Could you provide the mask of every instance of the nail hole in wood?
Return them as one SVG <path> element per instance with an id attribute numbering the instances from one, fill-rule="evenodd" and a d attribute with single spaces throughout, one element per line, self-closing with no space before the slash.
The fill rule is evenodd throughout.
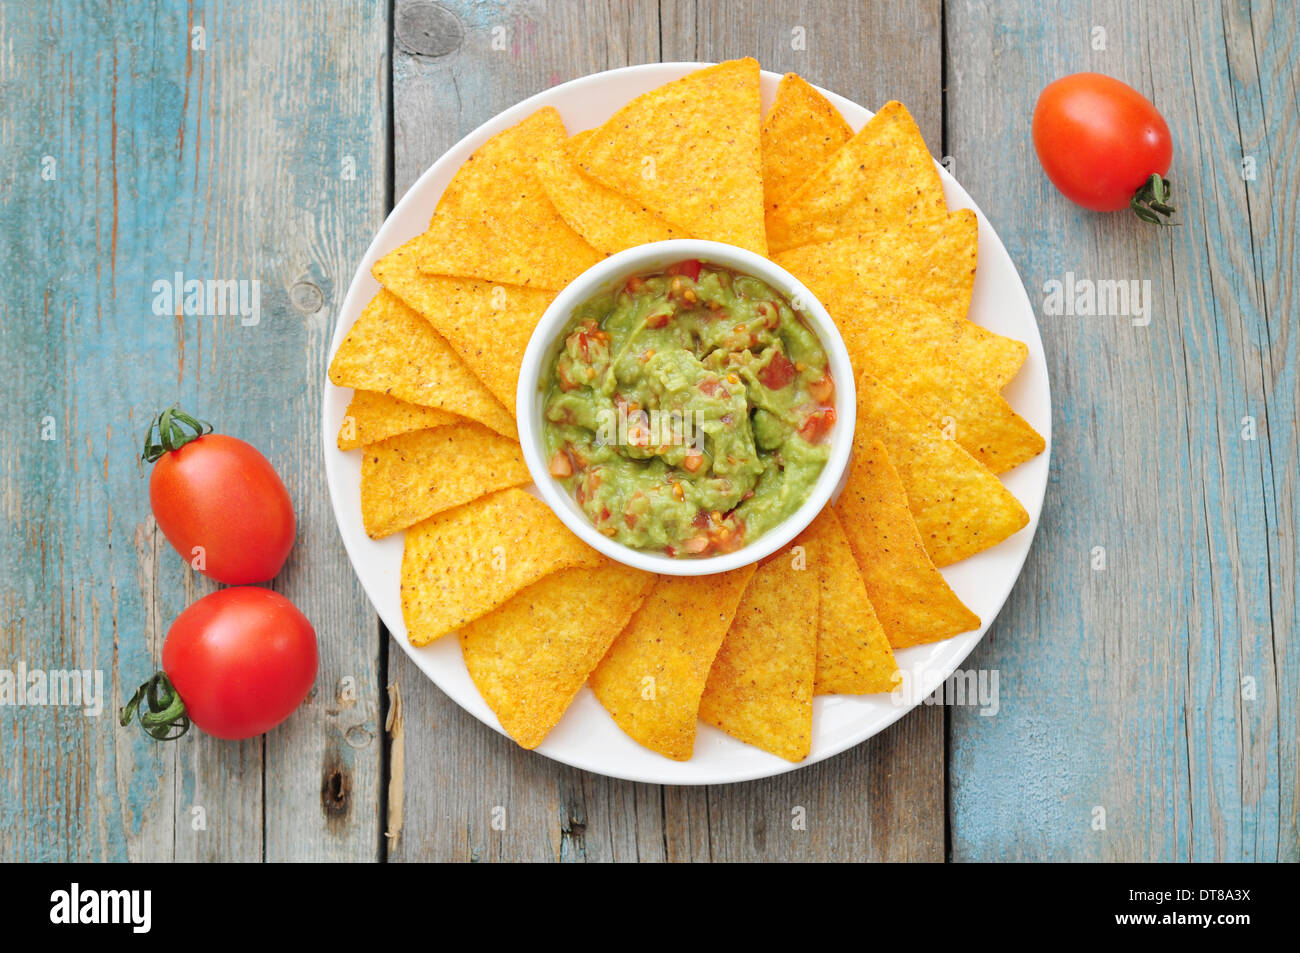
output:
<path id="1" fill-rule="evenodd" d="M 336 768 L 331 771 L 327 771 L 323 777 L 321 790 L 322 804 L 326 814 L 331 817 L 338 817 L 346 814 L 349 808 L 350 794 L 350 787 L 346 774 L 340 769 Z"/>

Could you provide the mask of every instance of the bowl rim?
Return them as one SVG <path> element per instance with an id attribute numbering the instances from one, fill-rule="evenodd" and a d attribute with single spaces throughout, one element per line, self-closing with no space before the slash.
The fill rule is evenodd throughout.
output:
<path id="1" fill-rule="evenodd" d="M 547 307 L 529 339 L 520 369 L 516 397 L 518 433 L 525 462 L 541 498 L 563 523 L 582 540 L 607 557 L 634 568 L 674 576 L 714 575 L 747 566 L 783 548 L 804 530 L 829 503 L 843 483 L 852 454 L 856 414 L 855 377 L 847 349 L 833 319 L 819 300 L 792 274 L 768 258 L 738 246 L 702 239 L 674 239 L 635 246 L 607 257 L 572 280 Z M 632 548 L 601 534 L 550 474 L 544 454 L 541 376 L 561 332 L 577 307 L 626 278 L 690 258 L 717 264 L 766 281 L 790 300 L 798 300 L 799 309 L 824 347 L 835 383 L 835 422 L 829 436 L 831 452 L 806 501 L 790 516 L 735 552 L 700 558 L 680 558 Z"/>

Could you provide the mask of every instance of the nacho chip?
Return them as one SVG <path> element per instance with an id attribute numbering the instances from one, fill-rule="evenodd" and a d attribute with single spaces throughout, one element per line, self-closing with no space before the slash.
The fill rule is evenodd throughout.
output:
<path id="1" fill-rule="evenodd" d="M 390 292 L 381 291 L 366 307 L 341 344 L 330 365 L 329 376 L 334 385 L 377 392 L 417 405 L 436 408 L 479 422 L 514 440 L 517 434 L 514 419 L 462 362 L 447 342 L 431 326 Z"/>
<path id="2" fill-rule="evenodd" d="M 362 464 L 361 507 L 366 534 L 377 540 L 443 511 L 503 488 L 528 484 L 531 480 L 519 444 L 475 423 L 466 422 L 395 436 L 366 449 Z"/>
<path id="3" fill-rule="evenodd" d="M 575 537 L 543 503 L 523 490 L 506 489 L 436 515 L 407 530 L 401 573 L 402 608 L 409 638 L 413 645 L 424 645 L 497 608 L 522 589 L 552 573 L 568 568 L 597 568 L 606 564 L 606 559 Z"/>
<path id="4" fill-rule="evenodd" d="M 537 172 L 548 197 L 567 223 L 595 248 L 606 254 L 612 254 L 630 247 L 668 239 L 689 237 L 685 232 L 676 229 L 635 201 L 611 189 L 585 173 L 577 164 L 576 157 L 592 136 L 592 130 L 574 136 L 541 157 Z"/>
<path id="5" fill-rule="evenodd" d="M 656 576 L 615 563 L 596 569 L 568 569 L 552 574 L 531 585 L 498 608 L 461 628 L 460 637 L 464 659 L 471 678 L 507 733 L 523 748 L 534 749 L 557 723 L 593 670 L 655 582 Z"/>
<path id="6" fill-rule="evenodd" d="M 801 761 L 810 751 L 820 588 L 817 570 L 798 561 L 788 550 L 757 568 L 742 597 L 735 616 L 711 668 L 700 703 L 699 718 L 736 738 L 791 761 Z"/>
<path id="7" fill-rule="evenodd" d="M 461 421 L 463 418 L 439 409 L 412 404 L 384 394 L 359 389 L 354 394 L 344 415 L 337 440 L 338 448 L 345 451 L 359 448 L 404 433 L 443 426 Z"/>
<path id="8" fill-rule="evenodd" d="M 864 272 L 857 258 L 857 240 L 840 240 L 822 245 L 806 246 L 777 257 L 777 261 L 805 281 L 836 319 L 854 368 L 886 384 L 996 474 L 1007 471 L 1042 452 L 1046 442 L 997 392 L 996 387 L 974 377 L 967 369 L 969 356 L 958 346 L 957 321 L 936 315 L 935 305 L 916 302 L 901 282 L 892 282 L 900 297 L 881 293 L 884 282 L 874 279 L 878 272 Z M 930 280 L 918 273 L 917 282 Z M 889 267 L 881 260 L 879 268 Z"/>
<path id="9" fill-rule="evenodd" d="M 998 391 L 1017 373 L 1027 354 L 1027 347 L 1020 341 L 998 335 L 964 318 L 955 321 L 937 306 L 909 292 L 894 294 L 876 278 L 856 272 L 851 243 L 835 242 L 795 249 L 773 258 L 803 282 L 833 316 L 842 333 L 851 337 L 856 328 L 877 328 L 882 333 L 892 334 L 900 348 L 918 349 L 930 347 L 948 348 L 953 360 L 973 376 Z"/>
<path id="10" fill-rule="evenodd" d="M 465 277 L 557 291 L 604 257 L 567 224 L 548 199 L 536 171 L 542 157 L 562 143 L 566 133 L 557 110 L 547 106 L 486 142 L 461 166 L 443 194 L 420 246 L 420 267 L 425 273 Z"/>
<path id="11" fill-rule="evenodd" d="M 848 481 L 836 505 L 869 597 L 891 646 L 898 648 L 938 641 L 980 627 L 980 619 L 958 599 L 928 556 L 910 512 L 904 488 L 883 444 L 874 440 L 855 454 Z"/>
<path id="12" fill-rule="evenodd" d="M 874 345 L 850 350 L 854 367 L 863 369 L 894 390 L 913 408 L 941 428 L 944 433 L 995 474 L 1005 472 L 1041 453 L 1045 448 L 1045 441 L 996 391 L 974 380 L 936 351 L 903 356 L 877 341 Z"/>
<path id="13" fill-rule="evenodd" d="M 800 278 L 841 323 L 876 321 L 886 328 L 901 326 L 935 344 L 954 348 L 953 360 L 971 375 L 999 391 L 1013 377 L 1025 360 L 1027 348 L 1023 343 L 980 327 L 967 318 L 972 295 L 977 256 L 977 219 L 972 211 L 963 209 L 936 219 L 918 222 L 894 222 L 820 244 L 802 246 L 779 254 L 773 259 Z M 901 308 L 907 312 L 904 318 L 892 313 Z M 880 308 L 878 302 L 888 302 L 890 307 Z"/>
<path id="14" fill-rule="evenodd" d="M 932 220 L 945 214 L 946 208 L 941 181 L 929 152 L 910 114 L 899 102 L 890 101 L 847 143 L 841 148 L 770 216 L 768 242 L 772 254 L 805 244 L 819 243 L 869 228 L 876 221 Z"/>
<path id="15" fill-rule="evenodd" d="M 973 375 L 997 391 L 1001 391 L 1016 375 L 1025 362 L 1028 352 L 1027 345 L 1022 341 L 996 333 L 968 319 L 958 322 L 957 361 Z"/>
<path id="16" fill-rule="evenodd" d="M 662 576 L 590 677 L 590 684 L 597 698 L 622 729 L 638 743 L 666 757 L 680 761 L 689 760 L 693 752 L 700 698 L 715 656 L 732 621 L 743 591 L 755 571 L 752 565 L 718 575 L 686 577 Z"/>
<path id="17" fill-rule="evenodd" d="M 467 279 L 425 275 L 418 269 L 416 239 L 396 249 L 377 261 L 372 270 L 373 277 L 414 309 L 450 343 L 455 352 L 512 416 L 516 413 L 516 392 L 519 372 L 528 342 L 547 305 L 556 297 L 553 292 Z"/>
<path id="18" fill-rule="evenodd" d="M 876 220 L 866 228 L 814 245 L 806 245 L 782 252 L 781 259 L 820 274 L 830 271 L 842 293 L 847 286 L 864 285 L 899 296 L 913 295 L 933 303 L 954 321 L 967 315 L 971 301 L 978 258 L 978 219 L 971 209 L 959 209 L 930 219 Z"/>
<path id="19" fill-rule="evenodd" d="M 814 694 L 870 694 L 893 691 L 898 677 L 898 666 L 883 628 L 870 601 L 852 550 L 835 510 L 828 506 L 794 542 L 805 548 L 809 569 L 817 573 L 820 585 L 820 607 L 817 630 Z"/>
<path id="20" fill-rule="evenodd" d="M 835 108 L 820 92 L 794 73 L 787 73 L 781 80 L 773 103 L 761 126 L 761 145 L 765 208 L 768 215 L 795 193 L 811 174 L 823 166 L 830 156 L 853 137 L 852 129 Z"/>
<path id="21" fill-rule="evenodd" d="M 759 65 L 753 58 L 744 58 L 701 69 L 635 98 L 596 130 L 578 156 L 579 165 L 593 177 L 694 237 L 725 242 L 766 255 L 760 137 Z"/>
<path id="22" fill-rule="evenodd" d="M 1030 518 L 1019 502 L 992 473 L 888 387 L 863 372 L 857 382 L 858 420 L 854 443 L 855 453 L 867 453 L 877 439 L 883 444 L 899 474 L 907 499 L 925 548 L 937 566 L 947 566 L 1001 542 L 1028 524 Z"/>

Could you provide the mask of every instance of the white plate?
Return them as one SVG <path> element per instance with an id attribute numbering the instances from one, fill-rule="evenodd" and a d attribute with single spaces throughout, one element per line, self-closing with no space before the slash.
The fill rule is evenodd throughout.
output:
<path id="1" fill-rule="evenodd" d="M 650 783 L 705 784 L 735 782 L 778 774 L 828 758 L 877 734 L 933 692 L 971 652 L 1001 609 L 1019 574 L 1037 528 L 1048 476 L 1051 434 L 1050 393 L 1042 344 L 1031 305 L 1014 265 L 991 225 L 959 184 L 940 167 L 948 206 L 975 210 L 979 221 L 979 257 L 971 314 L 976 323 L 1028 343 L 1027 362 L 1003 395 L 1047 441 L 1047 451 L 1002 477 L 1030 514 L 1030 525 L 1003 543 L 942 571 L 957 595 L 983 620 L 983 628 L 940 643 L 901 650 L 897 655 L 905 686 L 893 696 L 828 696 L 815 699 L 811 754 L 796 765 L 700 724 L 693 759 L 679 763 L 655 754 L 625 736 L 586 687 L 537 751 L 563 763 L 609 776 Z M 331 357 L 366 304 L 381 288 L 369 273 L 374 260 L 425 230 L 437 202 L 454 173 L 480 144 L 545 105 L 557 107 L 570 134 L 599 125 L 631 98 L 708 64 L 667 63 L 629 67 L 585 77 L 542 92 L 494 117 L 460 141 L 428 169 L 397 204 L 370 245 L 349 288 L 332 341 Z M 322 422 L 326 472 L 335 513 L 348 555 L 370 600 L 395 639 L 425 674 L 459 705 L 499 732 L 500 726 L 467 674 L 457 639 L 448 636 L 419 649 L 407 641 L 399 590 L 403 534 L 375 542 L 365 534 L 359 509 L 360 452 L 339 452 L 335 440 L 352 391 L 326 386 Z M 856 131 L 873 113 L 838 95 L 822 90 Z M 764 71 L 761 80 L 764 109 L 773 101 L 780 75 Z"/>

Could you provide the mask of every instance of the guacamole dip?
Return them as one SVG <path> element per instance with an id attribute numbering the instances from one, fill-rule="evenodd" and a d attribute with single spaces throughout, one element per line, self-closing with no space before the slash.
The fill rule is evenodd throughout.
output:
<path id="1" fill-rule="evenodd" d="M 829 455 L 826 435 L 834 422 L 834 385 L 822 344 L 792 304 L 763 280 L 695 260 L 679 262 L 658 273 L 636 277 L 575 309 L 545 379 L 544 431 L 550 472 L 572 495 L 600 532 L 625 545 L 685 558 L 734 551 L 789 517 L 807 498 Z"/>

